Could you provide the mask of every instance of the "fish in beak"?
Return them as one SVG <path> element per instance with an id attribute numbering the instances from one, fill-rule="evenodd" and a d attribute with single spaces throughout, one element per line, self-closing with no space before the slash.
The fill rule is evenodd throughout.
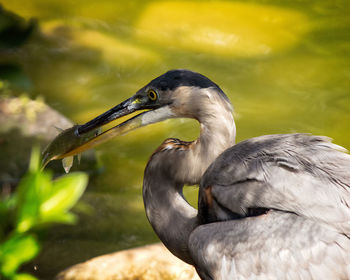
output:
<path id="1" fill-rule="evenodd" d="M 174 115 L 168 104 L 162 104 L 159 100 L 158 95 L 155 90 L 142 88 L 135 95 L 93 119 L 82 125 L 76 125 L 60 133 L 48 146 L 43 153 L 42 168 L 44 168 L 50 161 L 60 159 L 68 158 L 62 162 L 67 173 L 72 164 L 72 157 L 103 143 L 117 136 L 125 134 L 140 127 L 174 117 Z M 140 110 L 147 110 L 103 132 L 101 127 L 117 119 L 133 113 Z"/>

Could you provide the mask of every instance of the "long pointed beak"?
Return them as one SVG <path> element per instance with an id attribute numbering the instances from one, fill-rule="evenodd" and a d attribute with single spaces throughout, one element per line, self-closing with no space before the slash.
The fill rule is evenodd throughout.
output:
<path id="1" fill-rule="evenodd" d="M 130 114 L 139 109 L 140 109 L 141 99 L 133 96 L 114 107 L 102 114 L 82 125 L 77 128 L 77 133 L 80 135 L 89 132 L 106 124 L 116 119 L 126 115 Z"/>
<path id="2" fill-rule="evenodd" d="M 42 165 L 43 167 L 52 160 L 61 159 L 78 154 L 105 142 L 115 137 L 126 133 L 139 127 L 164 120 L 175 116 L 168 106 L 164 106 L 157 109 L 150 108 L 146 105 L 146 100 L 135 95 L 83 125 L 77 125 L 64 131 L 55 138 L 49 145 L 44 152 Z M 142 109 L 154 109 L 150 111 L 143 112 L 129 119 L 124 122 L 101 133 L 100 132 L 99 128 L 108 123 L 118 118 L 125 116 Z"/>
<path id="3" fill-rule="evenodd" d="M 104 132 L 89 139 L 85 142 L 81 143 L 75 147 L 68 151 L 56 157 L 55 159 L 60 159 L 78 154 L 92 148 L 109 140 L 113 138 L 124 134 L 142 126 L 143 126 L 142 121 L 142 116 L 148 112 L 144 112 L 116 126 L 109 129 Z M 77 130 L 78 132 L 80 128 L 85 126 L 78 126 Z M 92 126 L 91 130 L 92 129 L 96 129 L 96 126 Z M 103 124 L 107 124 L 109 122 L 103 122 Z M 92 120 L 93 121 L 96 119 Z"/>

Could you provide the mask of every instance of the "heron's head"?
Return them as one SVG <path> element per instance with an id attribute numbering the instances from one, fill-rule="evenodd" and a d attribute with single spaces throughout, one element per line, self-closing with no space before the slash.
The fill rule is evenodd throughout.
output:
<path id="1" fill-rule="evenodd" d="M 139 90 L 131 97 L 114 107 L 83 125 L 77 126 L 74 134 L 78 137 L 82 137 L 86 134 L 99 128 L 106 124 L 119 118 L 130 114 L 136 111 L 142 110 L 143 112 L 112 128 L 82 144 L 78 141 L 79 145 L 54 158 L 57 159 L 76 154 L 93 147 L 111 138 L 142 126 L 162 121 L 171 118 L 194 118 L 201 122 L 205 114 L 211 114 L 210 108 L 213 106 L 221 106 L 226 110 L 231 112 L 231 106 L 230 102 L 219 86 L 206 77 L 198 73 L 187 70 L 171 70 L 153 80 Z"/>

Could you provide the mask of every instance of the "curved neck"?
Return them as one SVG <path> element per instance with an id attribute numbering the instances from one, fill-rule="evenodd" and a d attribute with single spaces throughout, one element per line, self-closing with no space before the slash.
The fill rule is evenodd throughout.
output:
<path id="1" fill-rule="evenodd" d="M 208 90 L 205 94 L 197 98 L 197 106 L 196 115 L 191 116 L 199 121 L 201 125 L 201 130 L 200 137 L 196 140 L 190 143 L 181 142 L 180 140 L 166 140 L 152 156 L 145 170 L 143 189 L 143 197 L 147 216 L 153 228 L 166 247 L 175 255 L 187 263 L 192 264 L 192 260 L 188 248 L 188 242 L 190 235 L 195 228 L 199 225 L 197 217 L 197 210 L 188 204 L 182 193 L 183 184 L 198 184 L 205 171 L 212 162 L 225 150 L 234 144 L 236 131 L 232 113 L 232 109 L 228 100 L 225 100 Z M 211 102 L 201 102 L 201 98 L 209 98 Z"/>
<path id="2" fill-rule="evenodd" d="M 189 264 L 193 264 L 192 259 L 189 253 L 187 242 L 191 233 L 197 226 L 197 210 L 188 204 L 182 194 L 182 186 L 178 185 L 162 174 L 158 172 L 154 172 L 154 168 L 156 169 L 160 166 L 152 166 L 151 161 L 146 168 L 143 187 L 143 199 L 147 217 L 157 235 L 164 244 L 173 254 Z"/>
<path id="3" fill-rule="evenodd" d="M 214 91 L 209 88 L 205 91 L 201 90 L 200 94 L 197 92 L 196 103 L 191 108 L 197 113 L 190 116 L 200 122 L 200 135 L 198 139 L 194 141 L 183 151 L 175 150 L 176 155 L 170 156 L 177 161 L 176 169 L 172 172 L 176 181 L 192 185 L 199 184 L 201 178 L 205 171 L 214 160 L 225 150 L 235 144 L 236 128 L 232 112 L 232 108 L 230 102 L 219 95 Z"/>

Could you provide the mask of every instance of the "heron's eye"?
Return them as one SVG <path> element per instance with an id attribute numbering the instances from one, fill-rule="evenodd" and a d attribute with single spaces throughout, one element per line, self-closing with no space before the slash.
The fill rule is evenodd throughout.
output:
<path id="1" fill-rule="evenodd" d="M 153 101 L 157 100 L 157 96 L 156 92 L 152 89 L 151 88 L 148 92 L 148 96 L 151 101 Z"/>

